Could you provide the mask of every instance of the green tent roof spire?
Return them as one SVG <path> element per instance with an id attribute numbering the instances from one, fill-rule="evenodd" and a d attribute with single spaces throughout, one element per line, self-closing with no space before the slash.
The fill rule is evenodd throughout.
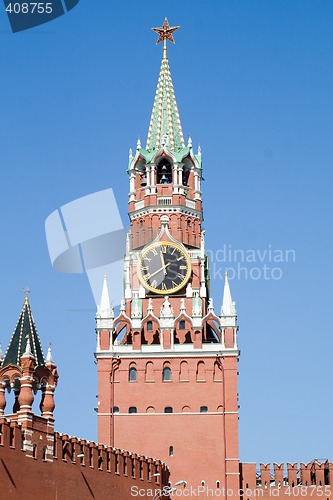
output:
<path id="1" fill-rule="evenodd" d="M 43 353 L 41 343 L 34 321 L 31 311 L 28 296 L 26 293 L 24 304 L 14 331 L 1 366 L 2 368 L 7 365 L 12 364 L 19 366 L 21 362 L 20 360 L 22 356 L 26 351 L 30 343 L 30 350 L 36 361 L 37 366 L 45 364 L 44 354 Z"/>
<path id="2" fill-rule="evenodd" d="M 165 18 L 162 28 L 151 28 L 160 35 L 159 36 L 157 43 L 163 42 L 164 45 L 162 61 L 160 71 L 149 128 L 146 149 L 159 149 L 164 142 L 170 150 L 177 150 L 185 147 L 184 139 L 179 114 L 175 95 L 170 71 L 167 53 L 167 40 L 174 42 L 172 33 L 180 27 L 178 26 L 170 27 L 167 19 Z"/>

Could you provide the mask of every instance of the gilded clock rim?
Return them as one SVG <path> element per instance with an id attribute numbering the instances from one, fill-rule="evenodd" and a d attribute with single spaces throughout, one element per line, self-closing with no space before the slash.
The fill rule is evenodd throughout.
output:
<path id="1" fill-rule="evenodd" d="M 191 276 L 192 269 L 191 262 L 190 258 L 187 252 L 181 245 L 171 241 L 159 241 L 150 244 L 142 250 L 138 258 L 137 273 L 140 282 L 145 289 L 157 294 L 162 295 L 170 295 L 175 293 L 182 289 L 186 285 L 189 280 Z M 150 251 L 152 248 L 159 247 L 164 245 L 173 247 L 177 249 L 183 254 L 187 264 L 187 272 L 184 276 L 184 279 L 180 285 L 174 288 L 165 290 L 161 290 L 151 287 L 143 278 L 141 270 L 142 263 L 143 259 L 143 255 Z"/>

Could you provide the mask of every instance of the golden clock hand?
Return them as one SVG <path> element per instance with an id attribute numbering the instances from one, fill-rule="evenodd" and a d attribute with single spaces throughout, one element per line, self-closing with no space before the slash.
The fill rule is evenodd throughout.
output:
<path id="1" fill-rule="evenodd" d="M 165 271 L 165 269 L 169 264 L 170 266 L 170 262 L 168 263 L 167 264 L 163 266 L 159 269 L 153 273 L 149 276 L 149 280 L 156 274 L 163 270 Z"/>
<path id="2" fill-rule="evenodd" d="M 164 272 L 165 276 L 167 274 L 166 269 L 165 261 L 164 256 L 162 250 L 161 251 L 160 255 L 161 257 L 161 261 L 164 268 Z"/>

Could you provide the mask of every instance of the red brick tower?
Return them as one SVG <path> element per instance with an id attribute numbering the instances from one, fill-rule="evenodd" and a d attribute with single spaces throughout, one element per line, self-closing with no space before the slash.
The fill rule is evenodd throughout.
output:
<path id="1" fill-rule="evenodd" d="M 130 151 L 128 170 L 130 181 L 129 206 L 130 227 L 124 264 L 124 298 L 117 318 L 110 306 L 106 280 L 103 287 L 102 298 L 97 314 L 98 412 L 98 442 L 162 459 L 170 466 L 172 484 L 182 480 L 195 487 L 203 484 L 211 488 L 231 488 L 235 496 L 239 486 L 237 369 L 238 356 L 236 314 L 226 274 L 223 302 L 220 317 L 214 312 L 213 301 L 209 295 L 209 272 L 204 239 L 201 190 L 202 170 L 201 151 L 194 155 L 191 138 L 185 145 L 168 62 L 166 40 L 173 42 L 173 32 L 179 27 L 170 27 L 166 19 L 162 28 L 155 29 L 164 45 L 163 56 L 148 134 L 146 148 L 142 148 L 139 140 L 134 157 Z"/>
<path id="2" fill-rule="evenodd" d="M 13 334 L 3 359 L 0 359 L 0 424 L 7 421 L 18 424 L 21 431 L 22 447 L 28 457 L 40 458 L 46 461 L 53 461 L 54 421 L 53 414 L 55 406 L 54 399 L 54 393 L 58 379 L 57 368 L 52 359 L 50 346 L 46 358 L 44 356 L 39 336 L 31 312 L 28 296 L 26 296 L 23 307 Z M 39 408 L 42 413 L 39 417 L 33 411 L 33 403 L 39 392 L 41 395 Z M 5 411 L 7 404 L 6 393 L 14 392 L 14 401 L 13 408 L 8 408 L 5 415 Z"/>

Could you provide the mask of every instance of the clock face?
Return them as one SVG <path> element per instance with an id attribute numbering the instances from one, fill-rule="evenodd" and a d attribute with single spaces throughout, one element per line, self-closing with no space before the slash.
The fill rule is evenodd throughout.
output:
<path id="1" fill-rule="evenodd" d="M 143 286 L 150 291 L 159 294 L 170 294 L 178 291 L 185 286 L 191 275 L 191 263 L 188 254 L 178 245 L 174 243 L 161 241 L 152 244 L 144 248 L 138 262 L 138 277 Z"/>

